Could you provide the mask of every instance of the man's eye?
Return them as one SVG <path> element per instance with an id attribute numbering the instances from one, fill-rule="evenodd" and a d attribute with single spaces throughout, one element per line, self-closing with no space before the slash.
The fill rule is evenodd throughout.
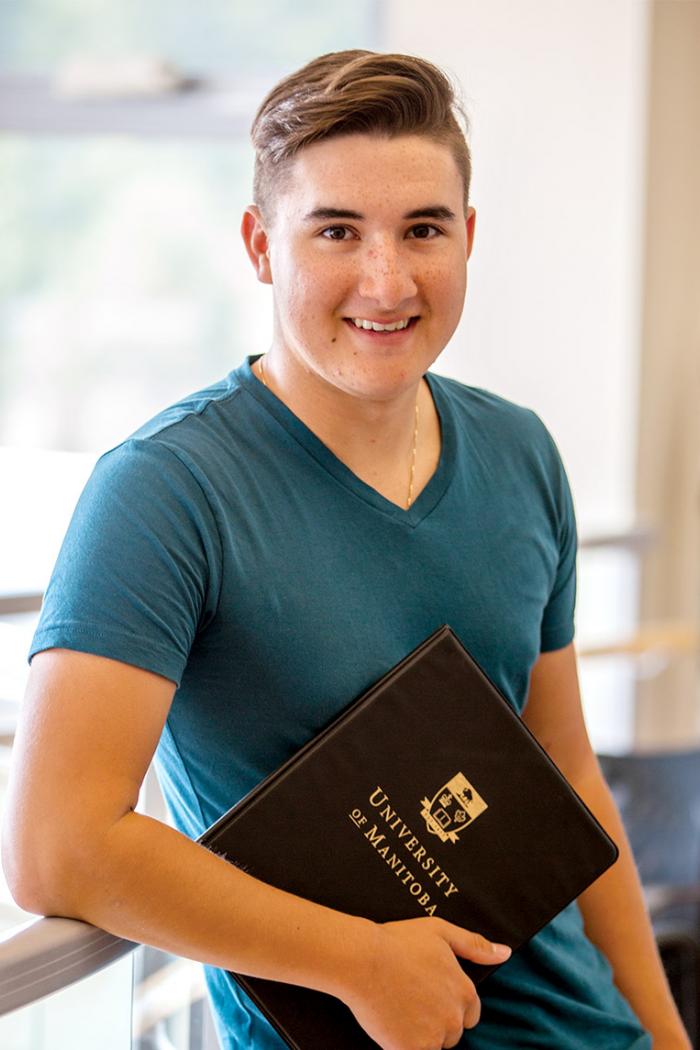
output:
<path id="1" fill-rule="evenodd" d="M 429 224 L 420 224 L 411 228 L 410 233 L 416 239 L 432 239 L 440 234 L 442 232 L 436 227 Z"/>
<path id="2" fill-rule="evenodd" d="M 333 226 L 327 228 L 322 231 L 322 236 L 328 239 L 339 241 L 349 239 L 350 231 L 347 227 L 341 226 Z"/>

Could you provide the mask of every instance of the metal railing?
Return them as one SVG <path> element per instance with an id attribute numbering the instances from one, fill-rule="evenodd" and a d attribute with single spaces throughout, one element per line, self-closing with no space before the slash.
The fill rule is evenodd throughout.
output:
<path id="1" fill-rule="evenodd" d="M 92 975 L 138 947 L 136 943 L 117 937 L 82 921 L 67 918 L 50 917 L 31 920 L 8 931 L 0 937 L 0 1016 L 32 1003 L 77 981 Z"/>
<path id="2" fill-rule="evenodd" d="M 0 616 L 5 616 L 40 611 L 43 597 L 42 592 L 30 592 L 32 593 L 12 594 L 0 594 Z"/>
<path id="3" fill-rule="evenodd" d="M 207 999 L 203 967 L 191 960 L 170 956 L 156 949 L 117 937 L 82 921 L 53 917 L 24 921 L 0 936 L 0 1044 L 4 1050 L 54 1050 L 93 1050 L 94 1045 L 131 1050 L 220 1050 L 215 1024 Z"/>

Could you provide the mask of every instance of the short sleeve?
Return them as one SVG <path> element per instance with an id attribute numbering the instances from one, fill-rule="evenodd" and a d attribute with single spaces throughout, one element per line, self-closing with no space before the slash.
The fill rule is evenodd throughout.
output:
<path id="1" fill-rule="evenodd" d="M 575 632 L 574 618 L 576 595 L 577 528 L 572 496 L 567 476 L 559 454 L 551 438 L 547 433 L 550 449 L 550 464 L 552 495 L 556 519 L 557 538 L 559 554 L 557 567 L 549 597 L 542 616 L 540 648 L 542 652 L 555 650 L 567 646 L 573 640 Z"/>
<path id="2" fill-rule="evenodd" d="M 220 583 L 221 544 L 215 516 L 195 476 L 175 452 L 154 439 L 131 439 L 100 458 L 79 500 L 50 580 L 29 658 L 41 650 L 58 647 L 107 656 L 159 674 L 179 684 L 197 631 L 215 614 Z"/>

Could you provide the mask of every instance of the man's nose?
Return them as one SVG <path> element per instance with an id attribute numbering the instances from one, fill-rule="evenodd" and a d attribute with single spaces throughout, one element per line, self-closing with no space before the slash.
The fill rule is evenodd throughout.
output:
<path id="1" fill-rule="evenodd" d="M 396 308 L 403 301 L 416 296 L 417 288 L 413 273 L 410 260 L 400 246 L 387 240 L 370 245 L 363 254 L 358 291 L 363 298 L 371 299 L 384 309 Z"/>

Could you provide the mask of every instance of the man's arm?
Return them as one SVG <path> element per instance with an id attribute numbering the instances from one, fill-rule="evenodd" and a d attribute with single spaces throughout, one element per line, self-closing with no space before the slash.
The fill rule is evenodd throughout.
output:
<path id="1" fill-rule="evenodd" d="M 658 953 L 634 860 L 615 804 L 590 745 L 582 712 L 574 648 L 573 644 L 563 649 L 542 654 L 533 669 L 528 700 L 523 716 L 525 722 L 619 847 L 620 855 L 617 862 L 579 897 L 579 903 L 588 936 L 606 955 L 613 969 L 615 982 L 643 1024 L 654 1035 L 654 1050 L 689 1050 L 690 1044 L 673 1001 Z"/>
<path id="2" fill-rule="evenodd" d="M 174 693 L 173 683 L 157 675 L 107 658 L 63 650 L 49 650 L 35 656 L 16 741 L 3 834 L 3 861 L 8 883 L 18 903 L 28 911 L 79 918 L 126 938 L 151 944 L 169 952 L 246 974 L 299 984 L 338 996 L 352 1009 L 361 1024 L 381 1046 L 393 1050 L 456 1045 L 463 1032 L 479 1019 L 479 1002 L 474 986 L 459 967 L 455 954 L 487 964 L 502 961 L 485 939 L 440 920 L 425 918 L 381 925 L 320 906 L 262 883 L 172 828 L 134 810 L 142 782 L 160 736 Z"/>

